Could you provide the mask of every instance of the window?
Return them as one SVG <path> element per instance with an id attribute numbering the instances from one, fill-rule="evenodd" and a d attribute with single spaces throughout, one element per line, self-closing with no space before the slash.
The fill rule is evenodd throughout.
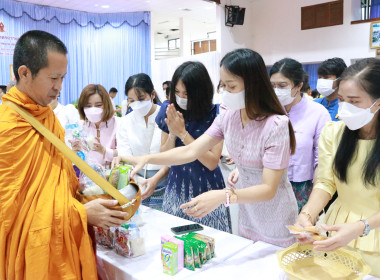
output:
<path id="1" fill-rule="evenodd" d="M 179 49 L 180 47 L 180 38 L 177 38 L 173 39 L 169 39 L 168 42 L 168 50 L 172 50 Z"/>
<path id="2" fill-rule="evenodd" d="M 361 20 L 365 20 L 370 19 L 371 9 L 371 4 L 372 0 L 361 0 Z"/>

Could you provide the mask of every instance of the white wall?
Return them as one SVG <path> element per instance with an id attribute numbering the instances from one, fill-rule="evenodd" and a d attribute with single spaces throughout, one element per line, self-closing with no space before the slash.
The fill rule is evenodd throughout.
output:
<path id="1" fill-rule="evenodd" d="M 344 0 L 344 24 L 342 25 L 306 30 L 301 31 L 301 6 L 305 6 L 322 3 L 328 1 L 314 0 L 304 0 L 300 1 L 288 0 L 276 1 L 278 0 L 254 0 L 251 5 L 251 9 L 246 11 L 246 17 L 252 17 L 251 33 L 246 37 L 250 39 L 246 44 L 251 48 L 259 52 L 263 57 L 267 65 L 271 65 L 277 61 L 285 57 L 290 57 L 303 62 L 318 62 L 335 56 L 343 58 L 350 65 L 350 59 L 370 57 L 375 57 L 375 51 L 369 48 L 370 23 L 364 23 L 351 25 L 351 20 L 358 20 L 358 13 L 351 9 L 351 5 L 354 0 Z M 356 0 L 355 3 L 360 1 Z"/>
<path id="2" fill-rule="evenodd" d="M 254 25 L 254 19 L 251 15 L 252 11 L 252 0 L 222 0 L 220 5 L 217 5 L 216 12 L 217 49 L 221 56 L 222 57 L 228 52 L 233 50 L 237 48 L 243 48 L 250 47 L 251 43 L 253 40 L 252 26 Z M 229 27 L 225 26 L 225 5 L 236 5 L 246 9 L 245 16 L 244 25 L 236 25 L 233 27 Z"/>

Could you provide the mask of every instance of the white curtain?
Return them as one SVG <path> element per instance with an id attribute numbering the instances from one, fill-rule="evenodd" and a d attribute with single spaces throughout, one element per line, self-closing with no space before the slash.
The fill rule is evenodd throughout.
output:
<path id="1" fill-rule="evenodd" d="M 220 77 L 219 70 L 220 57 L 220 53 L 216 52 L 210 52 L 206 53 L 184 57 L 173 58 L 161 60 L 154 60 L 151 66 L 152 80 L 155 88 L 161 100 L 165 100 L 165 94 L 162 90 L 162 83 L 167 80 L 171 81 L 173 75 L 177 67 L 183 63 L 187 61 L 198 61 L 204 64 L 209 73 L 214 86 L 214 103 L 220 103 L 220 96 L 216 94 L 216 89 L 219 82 Z"/>

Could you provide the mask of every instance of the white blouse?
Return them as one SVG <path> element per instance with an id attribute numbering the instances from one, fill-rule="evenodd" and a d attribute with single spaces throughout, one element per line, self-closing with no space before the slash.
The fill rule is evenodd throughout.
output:
<path id="1" fill-rule="evenodd" d="M 127 115 L 122 117 L 118 125 L 116 138 L 117 140 L 117 148 L 119 156 L 140 156 L 160 152 L 161 140 L 161 131 L 156 124 L 155 119 L 160 109 L 158 104 L 154 113 L 148 117 L 148 123 L 146 124 L 144 117 L 137 116 L 134 111 L 133 111 Z M 148 170 L 159 170 L 162 166 L 160 165 L 148 164 L 146 168 Z"/>

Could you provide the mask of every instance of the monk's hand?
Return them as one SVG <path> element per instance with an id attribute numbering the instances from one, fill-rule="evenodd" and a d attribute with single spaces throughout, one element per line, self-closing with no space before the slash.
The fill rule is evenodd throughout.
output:
<path id="1" fill-rule="evenodd" d="M 112 210 L 107 207 L 112 207 L 118 205 L 118 202 L 115 200 L 96 199 L 84 204 L 87 211 L 87 220 L 89 225 L 94 226 L 101 227 L 105 229 L 112 227 L 117 227 L 126 222 L 123 220 L 128 218 L 128 214 L 124 212 L 116 210 Z"/>
<path id="2" fill-rule="evenodd" d="M 225 190 L 213 190 L 204 193 L 194 198 L 192 198 L 190 202 L 180 205 L 180 208 L 186 213 L 191 216 L 195 218 L 201 218 L 205 216 L 217 208 L 223 203 L 226 202 Z"/>

